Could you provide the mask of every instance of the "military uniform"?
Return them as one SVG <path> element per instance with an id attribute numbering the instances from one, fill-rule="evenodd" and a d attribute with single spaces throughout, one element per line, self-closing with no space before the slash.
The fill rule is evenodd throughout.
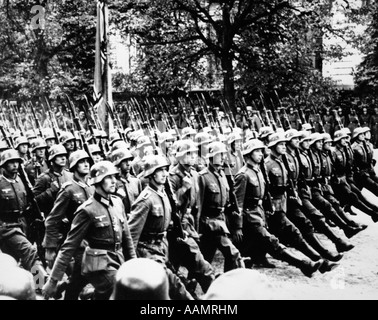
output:
<path id="1" fill-rule="evenodd" d="M 117 189 L 116 194 L 116 195 L 120 196 L 122 200 L 125 207 L 126 216 L 130 216 L 131 206 L 135 201 L 141 192 L 142 190 L 142 185 L 141 180 L 129 174 L 126 177 L 122 176 L 118 179 L 116 189 Z"/>
<path id="2" fill-rule="evenodd" d="M 71 228 L 64 243 L 61 247 L 51 273 L 51 278 L 57 280 L 61 280 L 70 261 L 84 239 L 89 244 L 84 253 L 82 265 L 82 273 L 95 288 L 95 300 L 106 300 L 110 297 L 114 284 L 115 276 L 118 269 L 124 261 L 136 257 L 135 252 L 121 199 L 112 195 L 107 199 L 96 193 L 80 206 L 79 206 L 74 216 Z"/>
<path id="3" fill-rule="evenodd" d="M 223 171 L 217 172 L 211 165 L 199 173 L 199 215 L 200 219 L 199 224 L 199 231 L 202 235 L 200 243 L 200 247 L 205 259 L 211 263 L 218 248 L 224 256 L 224 270 L 225 272 L 242 266 L 241 256 L 239 251 L 232 242 L 229 236 L 230 232 L 226 224 L 225 212 L 225 208 L 229 203 L 229 186 Z"/>
<path id="4" fill-rule="evenodd" d="M 29 204 L 25 187 L 18 175 L 15 180 L 11 180 L 0 174 L 0 248 L 2 252 L 12 255 L 16 260 L 20 260 L 22 266 L 29 271 L 35 263 L 39 259 L 36 248 L 30 243 L 25 234 L 27 226 L 24 214 Z"/>
<path id="5" fill-rule="evenodd" d="M 369 126 L 371 131 L 372 137 L 372 143 L 375 148 L 377 148 L 378 146 L 378 114 L 374 114 L 371 116 L 371 120 Z"/>
<path id="6" fill-rule="evenodd" d="M 77 208 L 87 200 L 94 194 L 94 188 L 83 182 L 73 178 L 74 179 L 63 184 L 58 194 L 52 210 L 45 222 L 45 235 L 43 245 L 45 248 L 52 249 L 57 251 L 60 246 L 64 241 L 71 226 Z M 75 261 L 72 272 L 70 272 L 70 282 L 64 296 L 64 300 L 76 300 L 78 297 L 80 292 L 88 282 L 81 274 L 81 264 L 84 251 L 86 245 L 84 241 L 81 246 L 76 251 L 74 259 Z"/>
<path id="7" fill-rule="evenodd" d="M 168 197 L 165 191 L 161 192 L 156 189 L 151 183 L 141 193 L 132 206 L 129 221 L 130 232 L 138 257 L 149 258 L 154 260 L 164 265 L 169 279 L 170 287 L 169 293 L 171 298 L 177 300 L 191 299 L 180 279 L 167 267 L 169 260 L 169 248 L 167 238 L 167 230 L 172 224 L 171 216 L 172 210 Z"/>
<path id="8" fill-rule="evenodd" d="M 45 159 L 41 159 L 36 161 L 32 159 L 29 160 L 29 161 L 25 163 L 25 172 L 26 172 L 30 182 L 34 186 L 37 179 L 41 174 L 49 169 L 49 168 Z"/>
<path id="9" fill-rule="evenodd" d="M 55 190 L 52 186 L 52 182 L 58 182 L 59 190 L 64 183 L 73 179 L 73 174 L 65 169 L 60 173 L 54 172 L 51 168 L 41 174 L 36 181 L 35 186 L 34 184 L 33 192 L 40 208 L 42 212 L 44 212 L 45 216 L 48 216 L 53 207 L 57 194 L 58 190 Z"/>
<path id="10" fill-rule="evenodd" d="M 361 141 L 356 141 L 351 145 L 354 155 L 354 166 L 355 170 L 354 175 L 354 180 L 356 183 L 356 185 L 361 191 L 364 187 L 373 193 L 374 195 L 378 196 L 378 183 L 371 178 L 370 174 L 372 166 L 371 163 L 371 154 L 369 154 L 367 148 L 367 144 Z"/>
<path id="11" fill-rule="evenodd" d="M 341 202 L 342 205 L 348 205 L 353 206 L 367 214 L 373 218 L 378 220 L 378 214 L 374 210 L 364 198 L 360 191 L 357 188 L 357 194 L 355 190 L 352 190 L 350 185 L 347 180 L 347 174 L 349 174 L 348 163 L 347 164 L 348 158 L 344 147 L 336 145 L 331 152 L 331 156 L 334 170 L 334 174 L 331 180 L 331 183 L 337 199 Z"/>
<path id="12" fill-rule="evenodd" d="M 170 169 L 169 180 L 172 192 L 175 194 L 178 204 L 178 210 L 183 229 L 188 235 L 182 244 L 171 238 L 170 245 L 171 252 L 170 256 L 173 263 L 179 265 L 181 264 L 187 268 L 189 273 L 188 278 L 195 278 L 201 286 L 204 293 L 208 288 L 214 279 L 214 271 L 211 265 L 203 256 L 198 245 L 199 240 L 198 229 L 198 211 L 197 196 L 199 191 L 198 180 L 198 173 L 194 170 L 186 171 L 183 165 L 179 164 Z M 189 190 L 183 190 L 182 186 L 184 177 L 187 176 L 191 179 L 192 185 Z"/>
<path id="13" fill-rule="evenodd" d="M 322 118 L 323 123 L 324 131 L 332 136 L 334 132 L 335 124 L 335 120 L 334 115 L 330 114 L 331 113 L 323 115 L 323 120 Z"/>

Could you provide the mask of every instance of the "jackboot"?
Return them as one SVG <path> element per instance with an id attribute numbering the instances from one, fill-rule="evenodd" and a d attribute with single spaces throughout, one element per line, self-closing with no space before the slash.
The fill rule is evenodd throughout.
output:
<path id="1" fill-rule="evenodd" d="M 321 230 L 318 230 L 327 236 L 335 245 L 338 252 L 343 252 L 348 251 L 354 248 L 354 245 L 345 241 L 341 238 L 329 227 L 325 224 L 322 224 L 321 226 Z"/>
<path id="2" fill-rule="evenodd" d="M 319 268 L 319 271 L 322 273 L 328 272 L 333 270 L 334 269 L 339 266 L 339 264 L 334 262 L 330 262 L 329 260 L 325 259 Z"/>
<path id="3" fill-rule="evenodd" d="M 323 260 L 321 260 L 314 262 L 310 260 L 306 259 L 302 259 L 297 256 L 286 248 L 286 249 L 282 250 L 282 251 L 277 258 L 290 264 L 300 269 L 305 276 L 310 277 L 317 271 L 323 262 Z"/>
<path id="4" fill-rule="evenodd" d="M 300 245 L 295 246 L 295 250 L 296 249 L 300 251 L 305 255 L 311 259 L 313 261 L 317 261 L 321 259 L 322 258 L 306 241 L 302 241 L 298 244 Z"/>
<path id="5" fill-rule="evenodd" d="M 334 253 L 332 252 L 325 247 L 324 246 L 318 238 L 316 234 L 315 233 L 311 233 L 306 235 L 306 240 L 323 258 L 331 261 L 336 262 L 342 259 L 343 258 L 343 254 L 339 253 L 340 252 Z"/>

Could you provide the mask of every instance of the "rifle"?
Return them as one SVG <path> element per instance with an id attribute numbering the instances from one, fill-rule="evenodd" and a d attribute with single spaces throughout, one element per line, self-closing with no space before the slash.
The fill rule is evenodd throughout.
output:
<path id="1" fill-rule="evenodd" d="M 32 113 L 35 124 L 38 129 L 38 130 L 40 137 L 43 137 L 42 128 L 41 124 L 40 124 L 39 120 L 36 115 L 34 106 L 32 104 L 30 100 L 28 104 L 27 102 L 27 105 L 31 111 L 31 113 Z M 57 141 L 56 143 L 58 143 Z"/>
<path id="2" fill-rule="evenodd" d="M 338 124 L 339 128 L 340 129 L 344 128 L 344 126 L 341 121 L 340 117 L 337 111 L 338 110 L 333 110 L 334 114 L 335 114 L 335 118 Z"/>
<path id="3" fill-rule="evenodd" d="M 175 239 L 176 240 L 181 241 L 179 240 L 184 240 L 186 236 L 184 232 L 182 227 L 181 218 L 179 215 L 176 202 L 173 195 L 168 179 L 167 179 L 165 183 L 165 190 L 169 200 L 171 207 L 172 211 L 171 215 L 173 223 L 173 227 L 172 232 Z"/>
<path id="4" fill-rule="evenodd" d="M 20 163 L 18 173 L 22 182 L 23 182 L 27 195 L 27 197 L 31 204 L 30 208 L 27 208 L 25 216 L 28 222 L 30 230 L 29 239 L 31 243 L 37 243 L 37 251 L 40 259 L 46 269 L 47 265 L 45 258 L 45 252 L 42 243 L 44 236 L 45 231 L 44 222 L 45 218 L 39 207 L 38 203 L 34 195 L 32 186 L 25 171 L 24 167 L 22 163 Z M 4 129 L 3 124 L 0 124 L 0 130 L 3 136 L 9 147 L 13 149 L 13 145 L 10 139 L 6 134 Z"/>
<path id="5" fill-rule="evenodd" d="M 56 143 L 59 143 L 59 136 L 56 130 L 57 127 L 58 129 L 58 125 L 55 118 L 52 113 L 50 105 L 46 96 L 44 96 L 45 102 L 46 102 L 46 106 L 48 110 L 48 114 L 50 118 L 50 122 L 52 126 L 52 131 L 53 129 L 54 136 L 56 140 Z M 43 103 L 41 103 L 41 104 L 43 108 Z"/>

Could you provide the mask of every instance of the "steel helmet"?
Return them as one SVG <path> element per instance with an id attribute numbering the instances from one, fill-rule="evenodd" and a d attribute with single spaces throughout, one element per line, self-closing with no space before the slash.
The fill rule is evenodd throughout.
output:
<path id="1" fill-rule="evenodd" d="M 145 177 L 149 177 L 151 175 L 157 170 L 165 167 L 169 167 L 170 165 L 169 161 L 165 156 L 159 155 L 149 155 L 144 158 L 144 172 L 143 176 Z"/>
<path id="2" fill-rule="evenodd" d="M 33 139 L 37 138 L 37 136 L 34 131 L 35 130 L 30 129 L 32 130 L 28 130 L 25 135 L 27 135 L 25 136 L 29 139 Z"/>
<path id="3" fill-rule="evenodd" d="M 348 138 L 348 134 L 345 131 L 341 130 L 337 130 L 334 134 L 334 140 L 332 141 L 336 142 L 344 138 Z"/>
<path id="4" fill-rule="evenodd" d="M 301 129 L 302 131 L 305 130 L 312 130 L 313 129 L 312 125 L 308 123 L 304 123 L 303 125 L 302 123 L 302 127 Z"/>
<path id="5" fill-rule="evenodd" d="M 20 163 L 24 161 L 22 159 L 19 155 L 18 151 L 14 149 L 7 149 L 9 150 L 4 150 L 1 154 L 0 161 L 0 165 L 1 167 L 5 165 L 6 163 L 7 162 L 13 160 L 18 160 Z"/>
<path id="6" fill-rule="evenodd" d="M 191 127 L 187 127 L 183 128 L 181 133 L 181 137 L 184 138 L 191 135 L 195 135 L 197 133 L 196 130 Z"/>
<path id="7" fill-rule="evenodd" d="M 162 143 L 168 141 L 175 141 L 175 137 L 169 132 L 162 132 L 159 137 L 159 142 Z"/>
<path id="8" fill-rule="evenodd" d="M 90 153 L 93 154 L 98 153 L 102 153 L 101 149 L 100 148 L 97 144 L 89 144 L 88 147 Z"/>
<path id="9" fill-rule="evenodd" d="M 264 143 L 261 140 L 257 139 L 252 139 L 244 143 L 242 153 L 244 155 L 246 155 L 252 152 L 257 149 L 265 149 L 266 147 Z"/>
<path id="10" fill-rule="evenodd" d="M 36 149 L 47 148 L 47 146 L 44 140 L 45 139 L 39 138 L 35 138 L 35 139 L 31 141 L 31 151 L 34 152 L 35 152 Z"/>
<path id="11" fill-rule="evenodd" d="M 263 126 L 265 127 L 261 127 L 259 131 L 259 137 L 260 139 L 264 139 L 271 134 L 275 133 L 274 132 L 273 128 L 270 126 Z"/>
<path id="12" fill-rule="evenodd" d="M 352 139 L 354 139 L 359 135 L 365 133 L 370 130 L 369 127 L 367 131 L 365 126 L 364 128 L 362 127 L 357 127 L 359 128 L 355 128 L 352 135 Z"/>
<path id="13" fill-rule="evenodd" d="M 59 138 L 60 143 L 63 144 L 64 144 L 70 141 L 75 140 L 76 140 L 75 136 L 70 132 L 62 132 Z"/>
<path id="14" fill-rule="evenodd" d="M 210 134 L 206 132 L 200 132 L 198 133 L 197 133 L 194 140 L 197 145 L 198 146 L 202 146 L 204 144 L 212 142 L 213 140 Z"/>
<path id="15" fill-rule="evenodd" d="M 112 162 L 113 162 L 115 166 L 117 166 L 124 160 L 129 159 L 133 159 L 134 157 L 130 151 L 126 148 L 120 148 L 122 149 L 118 149 L 112 152 L 111 156 Z"/>
<path id="16" fill-rule="evenodd" d="M 20 136 L 16 138 L 14 144 L 14 148 L 17 149 L 19 145 L 25 144 L 30 145 L 29 140 L 24 136 Z"/>
<path id="17" fill-rule="evenodd" d="M 8 144 L 5 140 L 0 140 L 0 151 L 4 151 L 5 150 L 10 149 L 10 148 Z"/>
<path id="18" fill-rule="evenodd" d="M 283 142 L 287 142 L 288 141 L 285 137 L 284 133 L 280 133 L 282 132 L 278 133 L 273 133 L 269 138 L 269 142 L 268 147 L 270 148 L 275 146 L 279 143 Z"/>
<path id="19" fill-rule="evenodd" d="M 285 132 L 285 138 L 289 141 L 294 138 L 301 138 L 302 135 L 298 130 L 294 129 L 290 129 Z"/>
<path id="20" fill-rule="evenodd" d="M 148 136 L 142 135 L 144 136 L 140 136 L 137 140 L 137 144 L 136 148 L 138 148 L 138 149 L 148 145 L 151 145 L 151 142 Z"/>
<path id="21" fill-rule="evenodd" d="M 228 135 L 227 140 L 227 144 L 231 145 L 234 141 L 238 141 L 239 139 L 239 141 L 243 140 L 243 138 L 239 132 L 232 132 Z"/>
<path id="22" fill-rule="evenodd" d="M 228 151 L 225 144 L 221 142 L 217 141 L 214 141 L 207 146 L 208 153 L 206 155 L 207 158 L 211 158 L 220 153 L 227 153 Z"/>
<path id="23" fill-rule="evenodd" d="M 315 142 L 323 140 L 323 135 L 317 132 L 313 133 L 309 136 L 311 137 L 310 145 L 314 144 Z"/>
<path id="24" fill-rule="evenodd" d="M 326 133 L 321 134 L 323 135 L 324 144 L 325 143 L 330 142 L 334 142 L 333 141 L 331 137 L 330 134 Z"/>
<path id="25" fill-rule="evenodd" d="M 49 139 L 55 139 L 55 136 L 53 130 L 49 128 L 46 128 L 43 132 L 43 134 L 45 141 Z"/>
<path id="26" fill-rule="evenodd" d="M 113 144 L 114 143 L 117 141 L 122 141 L 122 139 L 120 135 L 117 131 L 113 132 L 110 134 L 109 143 L 111 147 Z"/>
<path id="27" fill-rule="evenodd" d="M 69 168 L 71 172 L 72 170 L 79 161 L 85 159 L 90 159 L 90 157 L 86 151 L 82 150 L 79 150 L 72 152 L 69 158 Z"/>
<path id="28" fill-rule="evenodd" d="M 197 146 L 196 145 L 193 141 L 189 140 L 180 140 L 180 141 L 177 145 L 177 147 L 175 155 L 177 157 L 181 157 L 188 153 L 193 152 L 197 152 L 198 150 Z"/>
<path id="29" fill-rule="evenodd" d="M 301 138 L 300 142 L 306 141 L 310 141 L 311 139 L 311 133 L 309 131 L 303 130 L 299 132 L 301 133 Z"/>
<path id="30" fill-rule="evenodd" d="M 118 170 L 113 163 L 107 160 L 102 160 L 104 161 L 100 161 L 92 166 L 90 170 L 90 184 L 93 185 L 101 182 L 107 176 L 119 174 Z"/>
<path id="31" fill-rule="evenodd" d="M 67 155 L 67 151 L 65 147 L 61 144 L 58 144 L 51 146 L 50 150 L 49 148 L 48 161 L 52 161 L 56 156 L 63 155 Z"/>
<path id="32" fill-rule="evenodd" d="M 121 140 L 118 141 L 114 142 L 111 148 L 111 152 L 112 152 L 119 149 L 124 148 L 129 148 L 128 142 L 127 144 L 125 141 Z"/>
<path id="33" fill-rule="evenodd" d="M 340 130 L 344 132 L 348 135 L 351 134 L 351 130 L 347 127 L 342 128 Z"/>

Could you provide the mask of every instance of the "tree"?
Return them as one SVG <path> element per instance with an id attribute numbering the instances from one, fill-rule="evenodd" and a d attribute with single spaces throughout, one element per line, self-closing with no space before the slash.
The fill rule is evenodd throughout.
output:
<path id="1" fill-rule="evenodd" d="M 93 81 L 94 57 L 96 4 L 92 1 L 78 1 L 68 0 L 27 2 L 20 0 L 4 2 L 0 9 L 0 20 L 2 24 L 2 31 L 0 37 L 1 58 L 0 71 L 0 93 L 2 97 L 35 98 L 45 95 L 54 99 L 63 92 L 74 95 L 80 95 L 84 92 L 91 91 L 91 85 Z"/>
<path id="2" fill-rule="evenodd" d="M 357 90 L 366 95 L 371 95 L 377 97 L 378 93 L 378 1 L 373 1 L 375 2 L 370 4 L 370 9 L 367 13 L 367 18 L 369 22 L 365 37 L 362 37 L 360 47 L 364 54 L 364 58 L 362 62 L 357 69 L 355 76 L 355 80 L 357 84 Z"/>

